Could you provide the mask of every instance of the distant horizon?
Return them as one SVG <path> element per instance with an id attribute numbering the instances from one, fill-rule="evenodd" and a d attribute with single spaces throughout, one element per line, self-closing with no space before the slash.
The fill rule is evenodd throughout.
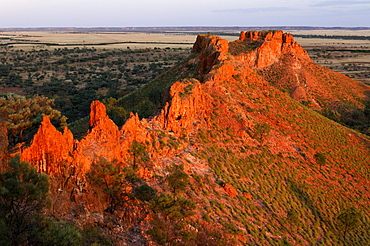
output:
<path id="1" fill-rule="evenodd" d="M 307 25 L 303 26 L 287 25 L 276 25 L 246 26 L 234 26 L 208 25 L 182 25 L 178 26 L 50 26 L 28 27 L 0 27 L 0 30 L 20 30 L 24 29 L 29 30 L 36 30 L 40 29 L 42 30 L 46 29 L 55 30 L 62 30 L 77 29 L 75 30 L 84 29 L 82 30 L 91 29 L 97 29 L 116 30 L 118 29 L 126 31 L 145 30 L 164 30 L 168 29 L 173 30 L 197 30 L 208 29 L 212 28 L 222 30 L 230 30 L 253 29 L 265 29 L 276 28 L 284 30 L 289 29 L 318 30 L 316 29 L 330 30 L 337 29 L 360 30 L 370 30 L 370 26 L 311 26 Z"/>
<path id="2" fill-rule="evenodd" d="M 1 0 L 0 28 L 63 27 L 134 27 L 195 26 L 295 26 L 358 27 L 369 24 L 370 0 L 315 0 L 311 1 L 297 0 L 262 0 L 258 1 L 246 0 L 233 0 L 223 1 L 201 0 L 176 1 L 162 0 L 141 0 L 129 1 L 107 0 L 65 0 L 61 1 L 53 0 Z"/>

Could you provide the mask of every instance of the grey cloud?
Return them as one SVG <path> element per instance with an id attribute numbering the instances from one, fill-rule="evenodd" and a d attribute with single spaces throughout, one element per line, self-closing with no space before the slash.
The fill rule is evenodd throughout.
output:
<path id="1" fill-rule="evenodd" d="M 352 1 L 354 0 L 332 0 L 328 1 L 323 1 L 313 4 L 312 4 L 309 6 L 316 7 L 320 7 L 337 6 L 345 6 L 362 5 L 366 5 L 370 4 L 370 1 L 366 0 L 363 1 L 359 0 L 355 1 L 357 0 Z"/>

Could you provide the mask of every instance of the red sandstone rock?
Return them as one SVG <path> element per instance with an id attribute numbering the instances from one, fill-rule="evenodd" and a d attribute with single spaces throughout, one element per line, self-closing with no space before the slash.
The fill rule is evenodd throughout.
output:
<path id="1" fill-rule="evenodd" d="M 199 74 L 202 75 L 207 74 L 211 68 L 222 60 L 226 59 L 226 53 L 228 52 L 229 46 L 228 41 L 221 38 L 217 36 L 203 35 L 198 35 L 197 39 L 192 49 L 192 53 L 199 53 L 197 60 L 200 62 L 199 69 Z"/>
<path id="2" fill-rule="evenodd" d="M 98 101 L 94 101 L 91 103 L 90 110 L 91 108 L 90 114 L 90 118 L 89 122 L 90 128 L 92 128 L 100 124 L 106 124 L 103 122 L 109 120 L 109 118 L 106 113 L 106 109 L 105 105 Z"/>
<path id="3" fill-rule="evenodd" d="M 218 36 L 212 35 L 198 35 L 195 43 L 192 50 L 192 53 L 200 53 L 208 51 L 228 52 L 228 42 Z"/>
<path id="4" fill-rule="evenodd" d="M 226 182 L 223 186 L 224 189 L 227 194 L 234 198 L 235 197 L 239 194 L 238 193 L 235 187 L 227 183 Z"/>
<path id="5" fill-rule="evenodd" d="M 116 160 L 121 160 L 121 154 L 119 142 L 120 136 L 118 128 L 112 120 L 107 116 L 105 105 L 98 101 L 94 101 L 91 105 L 90 120 L 90 128 L 89 132 L 76 146 L 74 153 L 74 163 L 81 165 L 82 172 L 87 172 L 90 168 L 91 163 L 102 157 L 109 161 Z"/>
<path id="6" fill-rule="evenodd" d="M 213 100 L 208 94 L 204 92 L 205 88 L 199 81 L 195 80 L 189 81 L 185 80 L 183 81 L 174 83 L 170 89 L 170 93 L 171 101 L 167 103 L 160 116 L 155 119 L 163 124 L 163 128 L 176 133 L 184 132 L 185 133 L 190 133 L 196 126 L 197 122 L 201 121 L 205 118 L 207 114 L 206 112 L 210 110 L 209 104 Z"/>
<path id="7" fill-rule="evenodd" d="M 244 192 L 243 195 L 243 196 L 249 200 L 253 200 L 253 196 L 249 193 L 248 192 Z"/>
<path id="8" fill-rule="evenodd" d="M 108 116 L 104 104 L 98 101 L 94 101 L 91 105 L 90 122 L 90 129 L 87 135 L 80 141 L 74 141 L 72 134 L 66 127 L 63 134 L 57 130 L 50 122 L 49 117 L 44 117 L 43 121 L 30 146 L 22 151 L 22 159 L 31 163 L 37 167 L 40 172 L 44 172 L 52 175 L 60 171 L 60 165 L 74 166 L 77 172 L 84 174 L 88 172 L 92 163 L 100 158 L 103 158 L 109 161 L 118 161 L 118 163 L 125 163 L 129 155 L 128 151 L 131 147 L 134 140 L 143 143 L 151 139 L 151 136 L 145 128 L 143 122 L 139 120 L 138 115 L 131 114 L 131 118 L 127 120 L 120 131 L 114 123 Z"/>
<path id="9" fill-rule="evenodd" d="M 136 141 L 142 143 L 149 139 L 148 133 L 143 124 L 144 121 L 140 121 L 138 114 L 136 114 L 130 113 L 130 117 L 122 127 L 120 131 L 120 133 L 125 143 L 126 142 L 127 142 L 131 145 L 133 141 Z"/>
<path id="10" fill-rule="evenodd" d="M 151 157 L 158 157 L 160 154 L 158 150 L 159 146 L 156 130 L 171 132 L 178 136 L 183 133 L 190 134 L 201 128 L 211 127 L 209 117 L 215 107 L 221 110 L 226 116 L 224 120 L 219 122 L 219 126 L 231 129 L 240 136 L 248 140 L 249 136 L 244 130 L 252 125 L 245 116 L 236 122 L 232 120 L 233 114 L 210 95 L 210 91 L 222 97 L 228 93 L 222 83 L 254 83 L 259 86 L 267 86 L 267 82 L 255 75 L 254 69 L 259 69 L 277 64 L 285 57 L 289 57 L 291 70 L 295 73 L 292 80 L 297 80 L 302 75 L 302 79 L 294 85 L 295 90 L 293 94 L 298 100 L 308 100 L 312 96 L 305 90 L 307 78 L 303 72 L 298 74 L 304 63 L 311 63 L 306 53 L 294 40 L 292 34 L 286 34 L 280 31 L 272 32 L 241 32 L 238 42 L 261 42 L 261 46 L 249 53 L 240 55 L 236 59 L 227 54 L 229 45 L 227 41 L 215 36 L 199 35 L 193 49 L 193 53 L 199 53 L 194 62 L 198 61 L 200 65 L 199 71 L 202 76 L 202 83 L 194 79 L 176 82 L 171 86 L 169 94 L 170 98 L 160 115 L 148 121 L 144 120 L 140 121 L 138 116 L 132 114 L 120 130 L 108 116 L 104 105 L 98 101 L 92 102 L 90 117 L 90 129 L 87 135 L 80 141 L 74 141 L 71 132 L 66 128 L 63 134 L 59 132 L 50 124 L 50 120 L 45 118 L 30 147 L 24 150 L 22 158 L 37 166 L 40 170 L 51 174 L 58 171 L 58 163 L 64 162 L 74 166 L 82 173 L 86 173 L 94 161 L 102 157 L 108 160 L 115 160 L 121 163 L 125 163 L 129 157 L 128 151 L 134 141 L 145 144 Z M 166 154 L 170 154 L 169 149 L 163 148 Z"/>
<path id="11" fill-rule="evenodd" d="M 109 118 L 102 103 L 96 101 L 91 104 L 90 129 L 87 135 L 79 142 L 73 143 L 73 136 L 66 127 L 63 134 L 57 131 L 50 123 L 49 119 L 45 118 L 30 147 L 23 152 L 23 158 L 43 171 L 50 173 L 51 177 L 60 170 L 59 163 L 75 166 L 78 175 L 66 177 L 62 183 L 69 183 L 59 191 L 59 183 L 54 189 L 61 193 L 56 195 L 54 211 L 67 214 L 69 206 L 88 211 L 102 211 L 107 205 L 107 199 L 89 189 L 85 174 L 89 171 L 91 164 L 99 158 L 114 160 L 123 165 L 128 165 L 126 162 L 129 157 L 128 151 L 134 140 L 144 144 L 155 163 L 149 168 L 140 167 L 137 173 L 141 178 L 149 177 L 164 166 L 183 161 L 184 153 L 202 151 L 207 144 L 197 138 L 198 128 L 217 133 L 211 140 L 211 144 L 238 149 L 243 145 L 252 147 L 256 145 L 247 132 L 258 122 L 266 122 L 272 125 L 271 133 L 268 137 L 269 149 L 272 153 L 288 157 L 303 158 L 296 150 L 299 136 L 281 134 L 277 129 L 284 129 L 284 132 L 296 131 L 298 126 L 281 118 L 274 118 L 277 114 L 269 111 L 283 110 L 278 114 L 288 113 L 279 100 L 289 100 L 282 93 L 257 74 L 256 70 L 277 64 L 285 57 L 289 58 L 293 76 L 296 80 L 303 63 L 309 63 L 291 35 L 280 32 L 266 33 L 249 32 L 241 33 L 239 42 L 260 41 L 262 46 L 248 54 L 235 58 L 227 54 L 228 48 L 227 41 L 214 36 L 199 36 L 193 50 L 199 55 L 193 60 L 200 63 L 201 82 L 193 79 L 176 82 L 170 88 L 168 103 L 158 116 L 148 120 L 139 120 L 138 115 L 131 114 L 129 119 L 120 130 Z M 185 169 L 205 173 L 202 165 L 210 169 L 207 161 L 192 157 L 185 165 Z M 187 148 L 170 150 L 168 146 L 172 136 L 178 137 L 184 132 L 189 141 L 182 142 Z M 238 190 L 230 184 L 226 184 L 223 188 L 232 198 L 238 196 Z M 158 138 L 163 133 L 168 141 L 166 147 L 160 147 Z M 254 199 L 250 193 L 241 194 L 248 199 Z M 256 154 L 249 148 L 244 155 Z M 297 86 L 306 82 L 303 75 Z M 298 88 L 297 95 L 303 96 L 302 88 Z M 268 104 L 269 108 L 260 107 Z M 226 139 L 222 139 L 226 135 L 230 136 Z M 211 171 L 206 175 L 212 175 Z"/>
<path id="12" fill-rule="evenodd" d="M 267 67 L 277 62 L 281 59 L 283 55 L 290 54 L 305 62 L 312 62 L 307 53 L 297 42 L 295 42 L 292 35 L 281 31 L 262 32 L 252 31 L 247 32 L 242 32 L 238 40 L 234 42 L 240 42 L 242 41 L 247 43 L 258 42 L 260 43 L 260 46 L 256 49 L 246 54 L 240 54 L 237 58 L 241 60 L 253 68 L 262 68 Z"/>
<path id="13" fill-rule="evenodd" d="M 63 133 L 60 132 L 52 125 L 48 116 L 44 116 L 40 127 L 33 139 L 30 147 L 25 149 L 22 153 L 22 160 L 32 163 L 33 165 L 37 167 L 39 172 L 44 172 L 50 174 L 60 172 L 60 166 L 64 160 L 65 161 L 70 162 L 72 159 L 73 145 L 73 135 L 69 129 L 65 128 L 64 129 Z"/>

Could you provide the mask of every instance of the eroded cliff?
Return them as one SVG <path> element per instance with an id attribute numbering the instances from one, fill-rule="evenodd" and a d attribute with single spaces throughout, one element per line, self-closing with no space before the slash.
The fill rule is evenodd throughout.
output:
<path id="1" fill-rule="evenodd" d="M 307 63 L 312 62 L 307 53 L 294 39 L 292 34 L 284 33 L 281 31 L 274 31 L 264 32 L 251 31 L 247 32 L 241 32 L 239 39 L 231 43 L 230 45 L 234 50 L 236 58 L 241 60 L 250 66 L 250 67 L 259 69 L 270 66 L 280 60 L 283 56 L 288 55 L 297 62 L 295 66 L 299 66 L 298 62 Z M 242 47 L 250 47 L 251 51 L 249 52 L 238 51 L 238 47 Z"/>
<path id="2" fill-rule="evenodd" d="M 306 52 L 294 41 L 292 35 L 277 31 L 265 32 L 241 32 L 239 40 L 229 43 L 217 36 L 199 35 L 193 49 L 194 58 L 188 62 L 198 66 L 198 79 L 188 78 L 174 82 L 169 91 L 169 99 L 158 115 L 150 119 L 141 119 L 133 113 L 120 130 L 107 115 L 105 106 L 97 100 L 91 104 L 90 128 L 85 137 L 79 141 L 73 139 L 72 133 L 65 127 L 61 133 L 51 125 L 49 118 L 45 117 L 30 146 L 22 150 L 22 159 L 38 167 L 39 171 L 48 173 L 55 182 L 52 186 L 53 210 L 59 216 L 91 223 L 104 224 L 108 216 L 103 210 L 108 206 L 106 197 L 93 188 L 86 175 L 92 167 L 93 163 L 102 158 L 123 167 L 133 167 L 134 158 L 133 143 L 144 146 L 149 161 L 134 170 L 139 177 L 158 191 L 169 192 L 169 188 L 166 184 L 167 167 L 176 164 L 182 164 L 189 175 L 189 189 L 181 194 L 198 204 L 193 223 L 208 215 L 211 222 L 224 226 L 227 232 L 236 238 L 235 245 L 256 243 L 262 244 L 268 240 L 282 242 L 282 238 L 292 244 L 306 244 L 322 237 L 330 241 L 331 229 L 323 219 L 323 214 L 334 217 L 338 209 L 332 205 L 332 201 L 354 201 L 354 205 L 367 211 L 370 197 L 368 171 L 369 140 L 325 118 L 303 106 L 278 89 L 276 68 L 280 69 L 281 78 L 292 78 L 300 84 L 289 85 L 290 92 L 298 100 L 311 100 L 318 108 L 322 107 L 320 98 L 312 92 L 309 76 L 313 76 L 309 69 L 316 69 Z M 121 213 L 119 222 L 115 221 L 110 229 L 123 239 L 128 232 L 124 227 L 148 228 L 148 221 L 134 217 L 146 208 L 129 204 L 130 210 Z M 319 236 L 287 230 L 293 226 L 286 221 L 292 209 L 303 209 L 299 213 L 308 224 L 299 224 L 308 231 L 312 223 L 318 224 Z M 317 169 L 316 153 L 324 153 L 328 161 L 324 166 Z M 335 79 L 337 75 L 320 68 L 330 80 L 340 86 Z M 263 238 L 253 235 L 253 231 L 265 231 Z M 369 86 L 362 86 L 360 96 L 368 90 Z M 323 194 L 329 202 L 321 203 L 322 196 L 317 194 Z M 321 84 L 314 90 L 325 90 L 325 86 Z M 130 224 L 122 222 L 125 217 L 130 218 Z M 338 177 L 349 182 L 340 183 Z M 348 82 L 356 87 L 356 81 Z M 328 92 L 332 98 L 338 97 Z M 291 204 L 298 204 L 295 208 Z"/>

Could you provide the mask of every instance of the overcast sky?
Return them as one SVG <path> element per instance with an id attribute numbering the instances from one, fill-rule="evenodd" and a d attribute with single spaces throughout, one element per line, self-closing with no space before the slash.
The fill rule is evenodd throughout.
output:
<path id="1" fill-rule="evenodd" d="M 303 26 L 370 26 L 370 0 L 253 0 L 184 0 L 180 1 L 172 0 L 0 0 L 0 27 L 116 27 L 139 26 Z"/>

